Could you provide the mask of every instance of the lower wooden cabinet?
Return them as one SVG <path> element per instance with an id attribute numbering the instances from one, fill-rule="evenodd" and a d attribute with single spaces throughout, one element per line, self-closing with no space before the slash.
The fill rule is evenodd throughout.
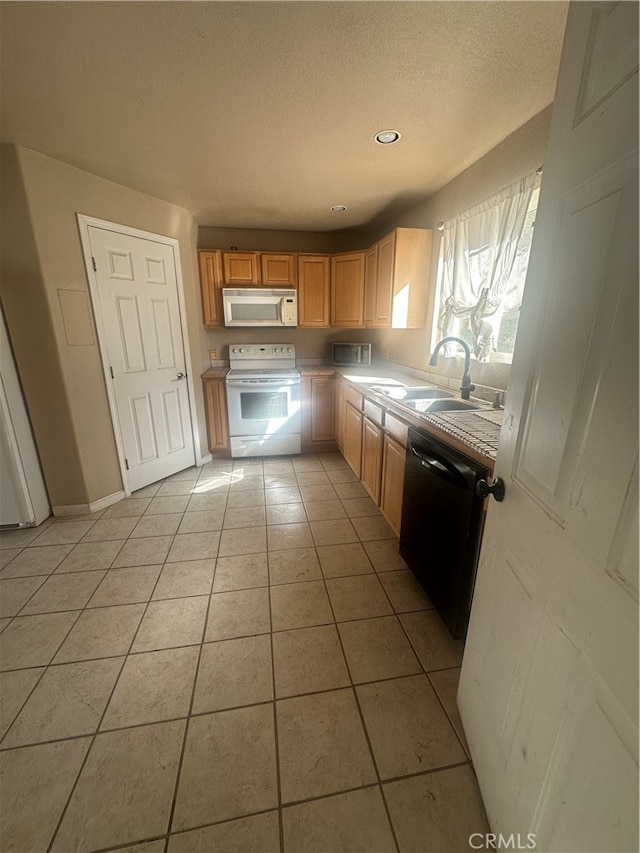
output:
<path id="1" fill-rule="evenodd" d="M 404 476 L 406 455 L 406 449 L 387 433 L 384 437 L 383 448 L 382 491 L 380 508 L 395 533 L 399 536 L 401 524 Z"/>
<path id="2" fill-rule="evenodd" d="M 384 434 L 382 428 L 364 416 L 362 428 L 362 455 L 361 482 L 376 504 L 380 505 L 382 468 L 383 460 L 383 444 Z"/>
<path id="3" fill-rule="evenodd" d="M 345 459 L 360 480 L 361 474 L 362 438 L 362 430 L 363 416 L 362 412 L 357 410 L 351 403 L 345 401 L 343 411 L 343 419 L 342 430 L 343 440 L 342 453 Z"/>
<path id="4" fill-rule="evenodd" d="M 229 450 L 229 434 L 225 384 L 224 377 L 203 377 L 203 384 L 205 407 L 207 426 L 208 446 L 212 452 Z"/>
<path id="5" fill-rule="evenodd" d="M 302 441 L 303 451 L 314 451 L 335 449 L 334 430 L 334 385 L 333 374 L 319 376 L 303 376 L 301 382 L 302 426 Z"/>

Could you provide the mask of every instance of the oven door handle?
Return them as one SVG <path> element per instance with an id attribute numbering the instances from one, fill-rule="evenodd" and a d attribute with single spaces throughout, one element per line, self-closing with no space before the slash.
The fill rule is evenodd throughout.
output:
<path id="1" fill-rule="evenodd" d="M 290 379 L 280 381 L 276 380 L 258 379 L 252 379 L 248 380 L 227 380 L 226 383 L 227 387 L 254 388 L 268 388 L 270 387 L 276 389 L 285 386 L 290 387 L 298 384 L 298 380 Z"/>
<path id="2" fill-rule="evenodd" d="M 411 453 L 419 460 L 421 465 L 439 477 L 451 483 L 460 487 L 467 488 L 467 481 L 452 462 L 444 458 L 424 455 L 411 444 Z"/>

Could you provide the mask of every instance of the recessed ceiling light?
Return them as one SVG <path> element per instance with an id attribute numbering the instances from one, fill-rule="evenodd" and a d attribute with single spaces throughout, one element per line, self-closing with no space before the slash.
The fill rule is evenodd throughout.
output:
<path id="1" fill-rule="evenodd" d="M 344 212 L 347 210 L 347 206 L 343 205 L 335 205 L 330 208 L 331 213 L 332 212 Z"/>
<path id="2" fill-rule="evenodd" d="M 394 130 L 385 130 L 377 133 L 374 138 L 377 142 L 381 144 L 386 145 L 392 144 L 396 142 L 400 139 L 401 135 L 398 131 Z"/>

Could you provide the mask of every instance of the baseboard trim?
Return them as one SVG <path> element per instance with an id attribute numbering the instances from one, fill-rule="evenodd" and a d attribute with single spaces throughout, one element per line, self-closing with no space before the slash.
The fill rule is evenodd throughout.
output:
<path id="1" fill-rule="evenodd" d="M 59 517 L 81 515 L 85 515 L 105 509 L 109 506 L 127 497 L 123 489 L 117 492 L 103 497 L 90 503 L 74 505 L 69 505 L 53 506 L 52 511 L 54 516 Z"/>

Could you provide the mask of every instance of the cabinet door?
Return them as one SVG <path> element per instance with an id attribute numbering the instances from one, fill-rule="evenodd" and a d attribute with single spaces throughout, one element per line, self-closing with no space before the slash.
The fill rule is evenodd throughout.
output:
<path id="1" fill-rule="evenodd" d="M 332 256 L 331 263 L 331 325 L 348 328 L 362 328 L 364 324 L 364 252 L 358 252 Z"/>
<path id="2" fill-rule="evenodd" d="M 295 254 L 287 253 L 278 254 L 274 253 L 261 253 L 260 257 L 261 267 L 261 282 L 263 286 L 280 287 L 291 287 L 296 286 L 297 281 L 296 258 Z"/>
<path id="3" fill-rule="evenodd" d="M 384 442 L 382 483 L 381 510 L 395 533 L 399 536 L 401 524 L 404 476 L 406 452 L 404 447 L 397 442 L 389 435 L 385 435 Z"/>
<path id="4" fill-rule="evenodd" d="M 298 255 L 298 307 L 299 311 L 298 326 L 302 328 L 324 328 L 329 326 L 330 320 L 329 308 L 330 298 L 330 267 L 328 255 Z"/>
<path id="5" fill-rule="evenodd" d="M 209 378 L 203 380 L 208 442 L 209 449 L 212 451 L 228 449 L 229 443 L 228 422 L 224 379 L 218 378 Z"/>
<path id="6" fill-rule="evenodd" d="M 364 274 L 365 280 L 364 311 L 364 323 L 365 327 L 374 327 L 376 318 L 376 298 L 378 266 L 378 245 L 377 243 L 365 252 L 365 270 Z"/>
<path id="7" fill-rule="evenodd" d="M 380 328 L 387 328 L 391 326 L 392 306 L 392 297 L 394 293 L 394 272 L 396 237 L 396 232 L 392 232 L 378 242 L 378 258 L 374 326 Z M 407 294 L 401 290 L 405 286 L 399 281 L 399 288 L 398 299 L 402 300 Z"/>
<path id="8" fill-rule="evenodd" d="M 240 286 L 260 284 L 259 254 L 255 252 L 222 252 L 224 280 L 227 285 L 235 285 Z"/>
<path id="9" fill-rule="evenodd" d="M 344 396 L 344 382 L 340 379 L 335 377 L 334 382 L 334 439 L 341 450 L 343 446 L 343 432 Z"/>
<path id="10" fill-rule="evenodd" d="M 333 377 L 312 377 L 311 382 L 311 442 L 321 442 L 332 441 L 334 428 L 333 417 Z"/>
<path id="11" fill-rule="evenodd" d="M 205 327 L 214 327 L 222 325 L 222 304 L 221 293 L 222 275 L 221 252 L 217 251 L 199 250 L 198 253 L 203 314 L 203 323 Z"/>
<path id="12" fill-rule="evenodd" d="M 349 403 L 345 401 L 343 413 L 343 446 L 342 451 L 345 459 L 359 479 L 361 475 L 362 431 L 363 414 L 357 410 Z"/>
<path id="13" fill-rule="evenodd" d="M 427 324 L 427 309 L 430 302 L 429 291 L 432 236 L 432 230 L 412 228 L 398 228 L 395 232 L 395 251 L 393 263 L 393 287 L 391 325 L 394 328 L 424 328 Z"/>
<path id="14" fill-rule="evenodd" d="M 376 503 L 380 504 L 381 482 L 383 455 L 383 430 L 366 417 L 363 419 L 362 436 L 362 463 L 361 478 L 362 484 Z"/>

